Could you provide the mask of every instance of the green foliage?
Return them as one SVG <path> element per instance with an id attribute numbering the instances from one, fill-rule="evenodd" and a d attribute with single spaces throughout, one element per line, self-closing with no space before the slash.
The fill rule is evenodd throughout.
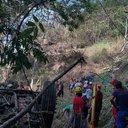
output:
<path id="1" fill-rule="evenodd" d="M 38 34 L 38 24 L 33 23 L 35 22 L 28 21 L 26 25 L 28 26 L 28 27 L 20 31 L 17 35 L 13 37 L 9 43 L 9 45 L 7 45 L 3 48 L 3 52 L 1 49 L 1 63 L 0 61 L 1 66 L 5 66 L 6 64 L 10 64 L 12 68 L 10 69 L 13 70 L 13 73 L 16 73 L 21 70 L 25 67 L 26 69 L 30 69 L 32 66 L 29 60 L 29 56 L 31 56 L 31 55 L 36 58 L 37 58 L 38 61 L 44 61 L 42 62 L 47 63 L 48 61 L 46 56 L 44 52 L 39 43 L 35 41 L 36 38 Z M 39 23 L 40 25 L 41 27 L 41 23 Z M 37 23 L 37 18 L 36 21 Z"/>
<path id="2" fill-rule="evenodd" d="M 30 21 L 27 21 L 29 22 L 25 24 L 28 26 L 35 26 L 35 23 L 34 23 Z"/>
<path id="3" fill-rule="evenodd" d="M 73 31 L 74 27 L 76 30 L 80 24 L 84 21 L 84 19 L 83 15 L 85 11 L 90 13 L 90 12 L 94 11 L 93 5 L 92 7 L 93 2 L 89 1 L 86 1 L 82 0 L 81 2 L 75 1 L 73 3 L 70 1 L 68 1 L 72 3 L 68 4 L 70 3 L 64 4 L 61 2 L 57 2 L 53 4 L 51 4 L 52 10 L 53 10 L 58 13 L 61 17 L 62 23 L 65 27 L 67 25 L 69 26 L 69 30 L 72 31 Z"/>
<path id="4" fill-rule="evenodd" d="M 43 24 L 42 25 L 43 21 L 47 21 L 49 22 L 45 16 L 40 20 L 40 18 L 36 12 L 37 11 L 41 11 L 39 12 L 45 14 L 45 11 L 49 11 L 51 13 L 48 19 L 54 22 L 54 17 L 57 24 L 58 20 L 61 23 L 65 26 L 69 28 L 70 31 L 74 31 L 73 30 L 78 28 L 81 23 L 85 20 L 83 16 L 87 16 L 86 20 L 90 25 L 86 27 L 87 33 L 85 33 L 85 29 L 83 27 L 82 30 L 82 34 L 79 32 L 77 36 L 78 37 L 82 40 L 84 40 L 88 39 L 87 42 L 95 43 L 103 34 L 104 38 L 110 31 L 109 30 L 110 26 L 112 28 L 114 27 L 110 22 L 105 24 L 100 17 L 97 21 L 97 19 L 95 19 L 92 24 L 88 19 L 93 19 L 94 15 L 93 11 L 97 10 L 97 11 L 101 12 L 100 8 L 98 11 L 98 3 L 97 1 L 95 2 L 91 0 L 86 0 L 88 1 L 83 0 L 79 1 L 65 1 L 49 0 L 49 2 L 42 0 L 36 0 L 32 2 L 31 0 L 24 0 L 20 1 L 20 0 L 16 1 L 12 0 L 8 0 L 6 1 L 0 1 L 0 31 L 2 39 L 2 43 L 0 51 L 1 55 L 0 58 L 0 62 L 1 66 L 5 66 L 7 64 L 11 64 L 13 70 L 16 72 L 24 67 L 28 69 L 31 67 L 30 61 L 29 60 L 29 56 L 31 56 L 35 57 L 40 61 L 42 61 L 47 62 L 47 58 L 41 46 L 36 40 L 40 31 L 40 29 L 43 33 L 47 32 Z M 112 12 L 112 17 L 115 23 L 119 28 L 122 31 L 124 31 L 124 27 L 125 23 L 125 15 L 122 9 L 123 8 L 119 8 L 116 12 L 113 8 L 114 12 L 113 14 Z M 119 2 L 123 7 L 125 2 L 127 6 L 127 1 L 107 1 L 108 0 L 104 1 L 104 5 L 109 6 L 107 3 L 108 2 L 110 3 L 113 2 L 113 6 L 119 6 Z M 119 35 L 118 31 L 116 28 L 111 31 L 113 36 Z M 83 47 L 87 45 L 82 44 L 82 48 Z M 96 28 L 95 30 L 94 25 L 95 23 Z M 118 2 L 115 5 L 114 2 Z M 93 30 L 93 35 L 91 31 L 91 30 Z M 52 16 L 52 20 L 50 19 Z M 93 29 L 90 28 L 93 27 Z M 16 15 L 19 14 L 18 16 Z"/>
<path id="5" fill-rule="evenodd" d="M 35 22 L 39 22 L 38 18 L 34 15 L 33 14 L 33 18 Z"/>
<path id="6" fill-rule="evenodd" d="M 123 5 L 123 6 L 127 6 L 128 5 L 128 1 L 126 0 L 104 0 L 104 5 L 108 7 L 108 6 L 113 7 L 111 6 L 115 7 Z"/>
<path id="7" fill-rule="evenodd" d="M 12 68 L 11 68 L 14 73 L 18 72 L 18 71 L 22 70 L 22 68 L 30 69 L 32 65 L 31 64 L 29 59 L 29 55 L 30 56 L 36 57 L 38 61 L 42 61 L 45 63 L 49 62 L 48 61 L 43 49 L 36 39 L 38 37 L 39 31 L 40 29 L 43 33 L 45 32 L 45 28 L 36 12 L 37 11 L 41 11 L 39 12 L 47 15 L 48 14 L 44 12 L 44 10 L 53 12 L 51 13 L 53 14 L 49 17 L 55 17 L 59 18 L 61 23 L 66 26 L 68 26 L 71 31 L 75 28 L 78 28 L 79 24 L 84 21 L 83 14 L 85 11 L 91 13 L 92 12 L 94 8 L 94 3 L 90 1 L 92 0 L 84 1 L 85 0 L 80 1 L 76 1 L 72 2 L 71 0 L 67 1 L 65 1 L 49 0 L 48 2 L 44 0 L 36 0 L 32 2 L 31 0 L 9 0 L 5 1 L 0 1 L 0 31 L 2 39 L 2 43 L 0 51 L 1 54 L 0 59 L 0 65 L 3 66 L 10 64 Z M 46 20 L 46 17 L 42 17 L 43 20 Z M 16 15 L 19 14 L 18 16 Z"/>
<path id="8" fill-rule="evenodd" d="M 45 33 L 45 29 L 43 25 L 41 25 L 43 24 L 39 22 L 39 26 L 43 33 L 44 31 Z"/>

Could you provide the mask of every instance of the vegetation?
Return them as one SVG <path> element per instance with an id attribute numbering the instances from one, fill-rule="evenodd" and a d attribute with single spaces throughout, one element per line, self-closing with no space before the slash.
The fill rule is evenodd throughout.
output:
<path id="1" fill-rule="evenodd" d="M 97 0 L 95 2 L 90 0 L 85 2 L 85 0 L 72 2 L 71 0 L 66 1 L 62 1 L 50 0 L 49 2 L 41 0 L 42 1 L 36 1 L 32 2 L 29 0 L 10 1 L 6 1 L 0 0 L 0 11 L 1 9 L 0 18 L 1 45 L 1 51 L 0 66 L 10 65 L 13 73 L 17 73 L 17 72 L 25 69 L 29 69 L 32 67 L 32 63 L 30 61 L 30 56 L 37 58 L 38 61 L 42 61 L 47 64 L 48 60 L 43 48 L 42 48 L 40 43 L 37 39 L 38 35 L 50 38 L 50 42 L 59 42 L 57 41 L 63 42 L 64 40 L 67 42 L 71 41 L 75 43 L 77 48 L 83 48 L 87 46 L 103 40 L 106 38 L 115 38 L 123 33 L 124 34 L 125 23 L 125 19 L 126 15 L 125 12 L 128 4 L 125 0 L 119 1 L 113 1 L 105 0 L 101 2 Z M 64 32 L 58 33 L 59 30 L 63 31 L 64 26 L 74 32 L 69 32 L 65 29 L 64 29 L 68 34 Z M 103 11 L 102 4 L 107 11 L 105 12 Z M 73 31 L 73 28 L 78 28 L 79 25 L 80 27 L 79 29 Z M 84 25 L 80 25 L 80 24 L 84 21 Z M 61 24 L 57 28 L 57 23 Z M 111 3 L 114 6 L 110 7 Z M 105 17 L 109 15 L 111 17 Z M 51 27 L 55 27 L 55 30 Z M 43 32 L 41 35 L 41 31 Z"/>
<path id="2" fill-rule="evenodd" d="M 126 25 L 128 2 L 127 0 L 102 0 L 102 3 L 98 0 L 78 0 L 74 1 L 70 0 L 33 0 L 35 1 L 27 0 L 5 0 L 0 0 L 0 62 L 0 66 L 5 67 L 10 64 L 11 70 L 15 73 L 19 72 L 18 75 L 14 75 L 10 75 L 10 78 L 15 78 L 20 80 L 24 79 L 20 71 L 24 72 L 28 69 L 32 68 L 33 64 L 33 61 L 37 59 L 37 65 L 34 71 L 30 70 L 26 73 L 30 80 L 32 76 L 35 84 L 39 77 L 46 79 L 52 79 L 59 72 L 66 68 L 82 55 L 85 56 L 86 60 L 88 63 L 87 65 L 82 67 L 77 67 L 68 75 L 64 79 L 66 82 L 72 76 L 77 76 L 81 75 L 86 74 L 91 71 L 89 70 L 99 73 L 103 70 L 106 66 L 110 68 L 114 66 L 121 67 L 122 70 L 117 73 L 122 74 L 122 78 L 126 78 L 124 71 L 124 67 L 127 67 L 127 55 L 119 52 L 121 48 L 123 43 L 123 38 L 125 34 L 125 27 L 128 27 L 128 25 Z M 110 105 L 109 100 L 112 88 L 108 86 L 103 88 L 104 96 L 104 100 L 103 111 L 101 116 L 104 120 L 101 123 L 101 127 L 111 127 L 110 112 Z M 60 123 L 63 122 L 63 126 L 58 123 L 59 127 L 67 126 L 67 122 L 65 123 L 65 119 L 59 120 L 62 114 L 62 110 L 65 105 L 72 100 L 64 96 L 65 100 L 61 99 L 58 100 L 57 113 L 55 117 L 55 122 L 60 121 Z M 122 63 L 118 62 L 116 65 L 116 59 L 121 58 Z M 107 75 L 103 77 L 107 80 Z M 124 63 L 124 57 L 126 61 L 124 65 Z M 98 78 L 98 82 L 102 82 Z M 0 78 L 2 81 L 2 75 Z M 118 75 L 117 78 L 120 78 Z M 46 64 L 44 67 L 44 63 Z"/>
<path id="3" fill-rule="evenodd" d="M 21 70 L 24 70 L 24 68 L 28 69 L 32 66 L 28 58 L 32 56 L 38 59 L 36 60 L 42 61 L 46 63 L 48 61 L 43 49 L 36 39 L 37 39 L 39 28 L 44 34 L 45 30 L 44 26 L 41 21 L 42 20 L 47 23 L 49 22 L 53 22 L 57 24 L 57 19 L 62 24 L 65 26 L 69 25 L 69 30 L 73 30 L 73 28 L 77 28 L 79 24 L 79 23 L 83 21 L 83 17 L 82 15 L 85 10 L 85 6 L 86 7 L 86 11 L 91 12 L 92 4 L 90 4 L 90 1 L 86 1 L 82 0 L 81 2 L 75 1 L 76 2 L 68 1 L 58 1 L 54 0 L 46 1 L 43 0 L 39 1 L 21 0 L 17 1 L 9 0 L 5 1 L 1 0 L 0 3 L 0 7 L 1 13 L 0 17 L 1 47 L 1 56 L 0 60 L 1 60 L 0 64 L 1 66 L 5 66 L 7 64 L 11 66 L 11 71 L 12 69 L 14 73 L 16 73 Z M 41 18 L 40 21 L 38 17 L 40 17 L 39 13 L 41 13 Z"/>

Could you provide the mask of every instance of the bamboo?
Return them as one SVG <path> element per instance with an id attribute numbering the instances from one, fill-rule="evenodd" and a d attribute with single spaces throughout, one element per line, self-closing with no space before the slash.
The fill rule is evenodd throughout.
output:
<path id="1" fill-rule="evenodd" d="M 93 86 L 93 93 L 92 106 L 92 111 L 91 115 L 92 113 L 91 118 L 91 128 L 95 128 L 95 106 L 96 102 L 95 101 L 96 97 L 95 99 L 96 95 L 96 89 L 97 85 L 95 83 Z"/>

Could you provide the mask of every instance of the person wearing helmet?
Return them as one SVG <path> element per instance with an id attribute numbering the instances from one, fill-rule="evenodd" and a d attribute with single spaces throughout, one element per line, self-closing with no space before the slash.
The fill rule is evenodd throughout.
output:
<path id="1" fill-rule="evenodd" d="M 119 80 L 115 79 L 112 79 L 110 82 L 110 84 L 114 86 L 113 90 L 116 91 L 117 89 L 115 85 L 114 87 L 115 83 Z"/>
<path id="2" fill-rule="evenodd" d="M 111 100 L 110 100 L 113 106 L 118 110 L 117 115 L 117 128 L 126 128 L 127 122 L 125 120 L 128 116 L 128 90 L 124 88 L 123 89 L 122 83 L 121 81 L 117 81 L 114 86 L 118 89 L 117 90 L 113 92 Z"/>
<path id="3" fill-rule="evenodd" d="M 93 74 L 89 74 L 91 75 L 85 76 L 85 80 L 89 81 L 90 82 L 94 82 L 94 79 L 95 75 Z"/>
<path id="4" fill-rule="evenodd" d="M 82 83 L 79 81 L 77 81 L 74 86 L 74 88 L 78 87 L 82 87 Z"/>
<path id="5" fill-rule="evenodd" d="M 117 128 L 117 110 L 113 105 L 112 108 L 112 116 L 114 120 L 114 128 Z M 116 79 L 112 79 L 110 82 L 111 85 L 113 85 L 113 90 L 116 91 L 117 89 L 115 85 L 118 80 Z"/>
<path id="6" fill-rule="evenodd" d="M 82 98 L 81 99 L 82 93 L 82 88 L 80 87 L 75 87 L 74 91 L 75 93 L 75 97 L 73 101 L 73 107 L 74 117 L 74 121 L 73 125 L 75 125 L 72 127 L 77 128 L 82 128 L 82 117 L 84 106 L 84 102 Z"/>

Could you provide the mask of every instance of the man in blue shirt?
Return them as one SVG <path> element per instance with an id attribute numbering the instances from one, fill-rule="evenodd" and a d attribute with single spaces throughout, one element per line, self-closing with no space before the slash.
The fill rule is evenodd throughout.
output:
<path id="1" fill-rule="evenodd" d="M 117 90 L 113 92 L 111 100 L 110 100 L 112 104 L 113 104 L 116 109 L 117 107 L 118 112 L 117 117 L 117 128 L 126 128 L 126 124 L 127 125 L 125 120 L 126 118 L 127 116 L 128 118 L 128 89 L 127 91 L 124 87 L 123 89 L 122 83 L 123 82 L 119 81 L 115 83 L 115 88 L 116 86 Z"/>

